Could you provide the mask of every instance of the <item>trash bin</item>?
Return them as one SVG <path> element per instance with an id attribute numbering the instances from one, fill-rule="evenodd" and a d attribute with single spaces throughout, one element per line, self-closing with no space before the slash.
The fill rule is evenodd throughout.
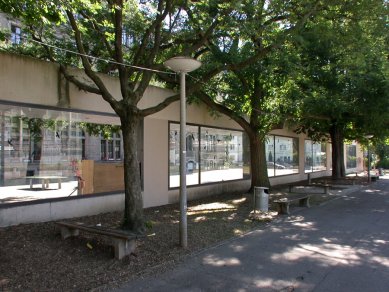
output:
<path id="1" fill-rule="evenodd" d="M 385 174 L 385 172 L 383 168 L 379 168 L 378 171 L 379 169 L 379 174 L 380 176 L 384 176 Z"/>
<path id="2" fill-rule="evenodd" d="M 268 212 L 269 199 L 268 190 L 270 188 L 264 187 L 254 187 L 254 210 L 259 210 L 264 212 Z"/>

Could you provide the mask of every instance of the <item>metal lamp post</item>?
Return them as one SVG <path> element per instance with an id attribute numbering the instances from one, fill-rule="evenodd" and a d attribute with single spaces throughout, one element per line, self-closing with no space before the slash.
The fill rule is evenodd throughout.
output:
<path id="1" fill-rule="evenodd" d="M 370 139 L 374 136 L 372 135 L 365 135 L 365 138 L 368 139 L 368 147 L 367 145 L 368 153 L 368 170 L 367 168 L 368 176 L 368 183 L 372 182 L 371 181 L 370 168 L 371 161 L 370 163 Z"/>
<path id="2" fill-rule="evenodd" d="M 181 247 L 186 248 L 187 246 L 187 203 L 186 180 L 186 174 L 187 170 L 186 161 L 186 106 L 185 83 L 185 77 L 186 73 L 190 72 L 197 69 L 201 66 L 201 62 L 189 57 L 182 56 L 178 56 L 168 60 L 163 63 L 168 68 L 180 74 L 180 195 L 179 199 L 180 203 L 180 223 L 179 227 L 180 239 L 180 243 Z"/>

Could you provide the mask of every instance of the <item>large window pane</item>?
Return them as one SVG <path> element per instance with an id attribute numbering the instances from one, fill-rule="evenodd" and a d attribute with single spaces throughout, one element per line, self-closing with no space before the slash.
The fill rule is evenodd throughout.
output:
<path id="1" fill-rule="evenodd" d="M 312 141 L 310 140 L 305 140 L 304 145 L 304 152 L 305 156 L 304 165 L 305 172 L 312 172 L 313 170 L 312 145 Z"/>
<path id="2" fill-rule="evenodd" d="M 275 155 L 274 159 L 275 175 L 285 175 L 289 174 L 298 173 L 298 138 L 287 137 L 275 136 Z"/>
<path id="3" fill-rule="evenodd" d="M 243 154 L 243 132 L 230 130 L 212 128 L 208 127 L 201 127 L 201 183 L 206 183 L 239 179 L 243 179 L 244 175 Z"/>
<path id="4" fill-rule="evenodd" d="M 186 153 L 187 173 L 186 180 L 188 185 L 194 185 L 199 184 L 199 126 L 191 126 L 187 125 L 186 130 Z M 170 123 L 169 126 L 170 127 L 169 132 L 169 187 L 171 188 L 179 186 L 180 182 L 180 172 L 179 168 L 180 164 L 180 125 L 175 123 Z"/>
<path id="5" fill-rule="evenodd" d="M 120 135 L 117 140 L 112 140 L 117 144 L 102 143 L 100 136 L 91 134 L 85 129 L 102 128 L 96 124 L 101 120 L 101 116 L 93 114 L 61 111 L 46 109 L 12 106 L 0 104 L 0 203 L 5 203 L 41 199 L 50 199 L 58 197 L 66 197 L 77 194 L 78 176 L 82 176 L 92 169 L 82 169 L 82 159 L 97 161 L 101 159 L 114 158 L 120 159 Z M 112 121 L 112 125 L 120 122 L 116 116 L 104 116 L 106 121 Z M 87 184 L 92 185 L 95 180 L 89 180 Z M 94 192 L 104 191 L 94 187 Z M 88 126 L 86 126 L 85 120 L 88 120 Z"/>
<path id="6" fill-rule="evenodd" d="M 346 154 L 347 152 L 346 161 L 346 168 L 348 169 L 355 168 L 357 167 L 357 163 L 356 158 L 357 160 L 356 153 L 356 145 L 346 145 Z"/>
<path id="7" fill-rule="evenodd" d="M 325 143 L 316 143 L 312 145 L 313 149 L 313 169 L 314 171 L 318 171 L 325 170 L 326 168 L 326 150 Z"/>
<path id="8" fill-rule="evenodd" d="M 274 136 L 267 136 L 266 144 L 266 154 L 267 168 L 268 176 L 270 177 L 275 176 L 275 159 L 274 140 Z"/>
<path id="9" fill-rule="evenodd" d="M 305 143 L 305 172 L 309 172 L 326 170 L 326 161 L 327 157 L 326 152 L 326 143 L 314 143 L 310 140 L 306 140 Z"/>
<path id="10" fill-rule="evenodd" d="M 233 180 L 250 178 L 249 161 L 249 151 L 246 137 L 243 132 L 239 131 L 198 126 L 193 126 L 187 125 L 186 145 L 187 169 L 187 185 L 192 185 Z M 180 137 L 180 125 L 177 123 L 169 123 L 169 188 L 179 187 L 179 174 L 180 157 L 179 153 Z M 201 139 L 198 138 L 201 132 Z"/>

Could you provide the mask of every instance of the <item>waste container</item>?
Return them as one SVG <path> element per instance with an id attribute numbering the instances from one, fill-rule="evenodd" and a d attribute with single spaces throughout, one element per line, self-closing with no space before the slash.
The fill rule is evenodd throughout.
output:
<path id="1" fill-rule="evenodd" d="M 385 172 L 383 168 L 379 168 L 378 171 L 379 169 L 379 174 L 380 176 L 384 176 L 385 174 Z"/>
<path id="2" fill-rule="evenodd" d="M 268 192 L 269 188 L 265 187 L 254 187 L 254 210 L 259 210 L 264 212 L 268 212 L 269 198 Z"/>

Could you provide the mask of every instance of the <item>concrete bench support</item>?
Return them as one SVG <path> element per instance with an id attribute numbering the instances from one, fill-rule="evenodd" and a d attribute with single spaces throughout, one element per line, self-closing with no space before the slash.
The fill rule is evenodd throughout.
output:
<path id="1" fill-rule="evenodd" d="M 302 196 L 291 198 L 285 198 L 279 199 L 274 201 L 277 205 L 278 214 L 290 214 L 289 209 L 290 204 L 293 202 L 297 201 L 299 202 L 299 206 L 304 207 L 310 207 L 309 198 L 310 200 L 311 195 L 302 195 Z"/>
<path id="2" fill-rule="evenodd" d="M 139 235 L 120 230 L 106 228 L 95 226 L 89 226 L 81 223 L 59 222 L 55 222 L 60 228 L 62 240 L 73 236 L 79 236 L 80 230 L 86 232 L 93 233 L 109 237 L 111 240 L 111 244 L 114 249 L 115 258 L 120 260 L 126 256 L 131 254 L 135 250 L 136 246 L 136 239 L 140 237 Z"/>

